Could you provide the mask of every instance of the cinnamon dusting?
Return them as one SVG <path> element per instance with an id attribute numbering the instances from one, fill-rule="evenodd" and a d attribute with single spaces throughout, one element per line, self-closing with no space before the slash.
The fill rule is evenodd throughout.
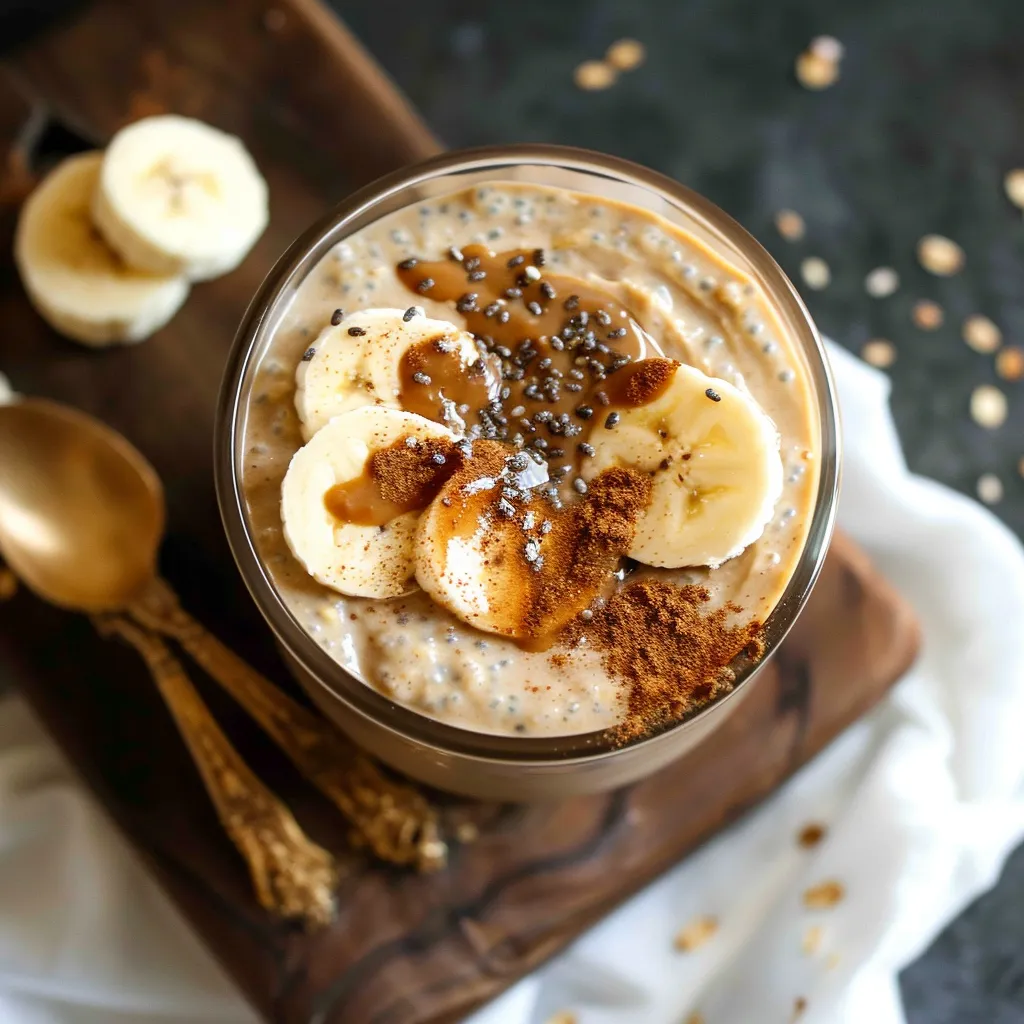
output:
<path id="1" fill-rule="evenodd" d="M 738 609 L 728 606 L 708 612 L 706 606 L 711 597 L 706 588 L 697 585 L 679 586 L 648 577 L 629 584 L 612 596 L 605 607 L 594 614 L 591 624 L 574 623 L 567 632 L 570 643 L 586 636 L 589 643 L 602 653 L 605 671 L 628 687 L 625 718 L 615 730 L 617 740 L 628 743 L 680 718 L 731 689 L 733 675 L 729 664 L 742 653 L 755 661 L 764 654 L 760 623 L 735 624 L 733 619 Z"/>

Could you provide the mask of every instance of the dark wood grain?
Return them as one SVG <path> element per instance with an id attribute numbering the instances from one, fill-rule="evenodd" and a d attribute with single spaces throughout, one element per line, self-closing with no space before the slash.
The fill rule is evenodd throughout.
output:
<path id="1" fill-rule="evenodd" d="M 280 250 L 331 202 L 385 170 L 430 153 L 437 143 L 334 18 L 310 0 L 213 5 L 194 0 L 101 0 L 84 15 L 10 58 L 0 94 L 0 134 L 22 142 L 7 147 L 0 187 L 0 316 L 5 327 L 1 366 L 19 390 L 74 402 L 125 432 L 154 463 L 167 485 L 170 527 L 161 566 L 190 609 L 284 687 L 292 687 L 230 561 L 214 503 L 211 462 L 213 412 L 223 359 L 248 300 Z M 340 920 L 325 933 L 309 937 L 272 921 L 255 904 L 242 862 L 223 835 L 178 735 L 134 653 L 97 638 L 87 623 L 21 594 L 0 613 L 0 664 L 28 696 L 82 775 L 255 1006 L 273 1021 L 426 1024 L 457 1019 L 556 952 L 579 932 L 764 796 L 878 699 L 912 660 L 918 643 L 913 616 L 853 545 L 840 538 L 834 547 L 812 601 L 790 638 L 719 733 L 687 758 L 628 792 L 527 809 L 455 804 L 450 811 L 483 822 L 478 842 L 454 849 L 449 870 L 429 879 L 367 864 L 346 848 L 344 824 L 231 702 L 201 678 L 203 693 L 240 749 L 317 840 L 337 851 L 350 869 L 339 890 Z M 272 225 L 244 265 L 223 279 L 198 286 L 169 327 L 140 347 L 91 353 L 57 337 L 30 310 L 9 259 L 13 205 L 30 184 L 40 139 L 101 144 L 122 122 L 161 109 L 202 117 L 244 137 L 271 183 Z M 48 116 L 61 131 L 39 131 Z"/>

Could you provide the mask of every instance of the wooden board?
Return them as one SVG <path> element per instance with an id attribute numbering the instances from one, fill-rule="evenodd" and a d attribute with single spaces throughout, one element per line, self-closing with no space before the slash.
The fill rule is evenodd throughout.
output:
<path id="1" fill-rule="evenodd" d="M 249 297 L 284 246 L 330 203 L 386 170 L 432 152 L 437 144 L 378 69 L 338 23 L 312 0 L 207 4 L 199 0 L 105 0 L 7 60 L 0 85 L 0 137 L 12 139 L 0 184 L 0 318 L 5 326 L 0 365 L 18 390 L 73 402 L 125 432 L 149 456 L 167 484 L 170 529 L 161 566 L 190 609 L 282 686 L 293 688 L 233 567 L 219 524 L 212 484 L 210 432 L 223 359 Z M 254 1005 L 272 1021 L 424 1024 L 455 1020 L 551 956 L 591 923 L 765 795 L 883 695 L 914 658 L 918 641 L 914 617 L 851 543 L 838 539 L 805 616 L 734 715 L 707 744 L 657 776 L 624 792 L 529 809 L 454 803 L 450 812 L 480 823 L 480 840 L 455 849 L 447 872 L 427 879 L 366 863 L 346 849 L 344 824 L 228 699 L 195 673 L 217 717 L 263 778 L 288 801 L 308 832 L 348 861 L 336 926 L 310 937 L 271 921 L 255 904 L 242 863 L 222 833 L 171 721 L 134 653 L 96 637 L 86 621 L 46 607 L 24 592 L 0 611 L 0 671 L 22 689 L 96 794 Z M 59 339 L 30 311 L 9 258 L 14 204 L 32 183 L 33 146 L 61 150 L 80 138 L 97 145 L 133 116 L 169 109 L 205 118 L 244 137 L 271 184 L 271 227 L 242 267 L 221 280 L 198 285 L 170 326 L 142 346 L 96 353 Z"/>

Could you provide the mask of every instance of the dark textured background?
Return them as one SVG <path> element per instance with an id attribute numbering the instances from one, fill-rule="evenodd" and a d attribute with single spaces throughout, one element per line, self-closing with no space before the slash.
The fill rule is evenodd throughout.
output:
<path id="1" fill-rule="evenodd" d="M 1001 191 L 1005 170 L 1024 165 L 1024 0 L 520 0 L 502 4 L 468 0 L 330 0 L 450 146 L 513 141 L 555 141 L 605 150 L 653 166 L 711 197 L 755 234 L 799 283 L 798 264 L 807 254 L 824 257 L 834 278 L 825 292 L 802 291 L 821 329 L 855 352 L 871 336 L 890 338 L 900 352 L 893 370 L 893 407 L 911 468 L 972 494 L 980 473 L 996 472 L 1007 493 L 995 512 L 1024 536 L 1024 481 L 1016 470 L 1024 449 L 1024 382 L 1005 386 L 1012 412 L 1006 425 L 992 433 L 971 424 L 967 403 L 973 386 L 995 380 L 992 358 L 969 351 L 958 335 L 963 316 L 980 311 L 999 323 L 1009 343 L 1024 344 L 1024 220 Z M 910 1024 L 1016 1024 L 1024 1020 L 1024 848 L 1011 859 L 997 888 L 976 902 L 901 979 Z M 573 85 L 572 70 L 622 36 L 642 40 L 648 61 L 605 92 L 581 92 Z M 839 83 L 823 93 L 806 92 L 793 79 L 793 58 L 818 33 L 833 33 L 847 48 Z M 965 272 L 949 280 L 929 276 L 915 263 L 914 243 L 927 232 L 945 233 L 962 244 L 969 258 Z M 13 43 L 33 23 L 75 0 L 0 0 L 0 48 Z M 863 290 L 863 275 L 883 263 L 899 270 L 903 287 L 889 299 L 871 300 Z M 933 298 L 946 309 L 946 324 L 936 332 L 920 332 L 909 321 L 910 308 L 917 298 Z M 772 225 L 773 214 L 784 206 L 798 210 L 807 220 L 807 237 L 797 244 L 781 241 Z"/>
<path id="2" fill-rule="evenodd" d="M 512 3 L 440 0 L 421 6 L 397 0 L 333 0 L 333 4 L 451 147 L 518 140 L 578 144 L 628 157 L 665 172 L 716 201 L 757 236 L 797 282 L 801 258 L 820 254 L 832 267 L 832 286 L 820 293 L 800 287 L 821 330 L 855 351 L 872 336 L 888 337 L 897 347 L 892 404 L 911 468 L 972 494 L 981 472 L 996 472 L 1005 484 L 1005 499 L 994 511 L 1024 536 L 1024 482 L 1016 468 L 1024 452 L 1024 382 L 1004 385 L 1012 412 L 997 433 L 978 428 L 968 417 L 969 394 L 978 383 L 996 382 L 992 357 L 973 353 L 960 338 L 960 323 L 969 314 L 982 311 L 1002 327 L 1007 342 L 1024 345 L 1024 219 L 1002 192 L 1004 172 L 1024 165 L 1024 0 L 561 0 L 516 0 Z M 901 978 L 909 1024 L 1013 1024 L 1024 1021 L 1024 849 L 1009 862 L 999 886 L 968 909 Z M 622 36 L 637 38 L 647 47 L 647 62 L 605 92 L 582 92 L 573 85 L 572 70 Z M 839 83 L 822 93 L 807 92 L 794 81 L 793 59 L 819 32 L 835 35 L 847 49 Z M 914 243 L 930 231 L 947 234 L 967 250 L 967 270 L 950 280 L 930 276 L 915 262 Z M 864 274 L 883 263 L 899 271 L 902 287 L 889 299 L 870 299 L 863 290 Z M 801 243 L 785 243 L 773 229 L 773 214 L 786 206 L 803 214 L 809 230 Z M 931 298 L 945 307 L 946 323 L 939 331 L 921 332 L 909 320 L 917 298 Z"/>

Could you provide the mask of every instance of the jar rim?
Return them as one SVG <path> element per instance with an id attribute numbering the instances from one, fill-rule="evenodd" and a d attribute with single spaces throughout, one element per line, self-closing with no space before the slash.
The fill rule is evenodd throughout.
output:
<path id="1" fill-rule="evenodd" d="M 740 225 L 710 201 L 664 175 L 624 159 L 579 148 L 541 144 L 515 144 L 450 151 L 388 174 L 343 200 L 296 239 L 275 264 L 250 303 L 230 348 L 219 396 L 214 435 L 215 486 L 222 520 L 234 560 L 259 610 L 285 649 L 334 699 L 341 700 L 350 711 L 409 740 L 465 757 L 523 765 L 594 760 L 613 756 L 620 750 L 655 743 L 695 724 L 708 713 L 736 698 L 778 647 L 803 608 L 822 567 L 834 527 L 840 476 L 839 420 L 835 388 L 823 343 L 797 290 L 767 251 Z M 394 702 L 341 666 L 311 638 L 286 605 L 258 555 L 249 523 L 241 483 L 241 455 L 248 390 L 279 311 L 323 255 L 347 236 L 387 214 L 416 202 L 419 190 L 453 179 L 445 194 L 471 185 L 465 178 L 477 172 L 493 182 L 500 172 L 531 167 L 545 168 L 618 183 L 661 201 L 666 210 L 685 215 L 747 263 L 774 312 L 795 332 L 815 394 L 818 416 L 819 450 L 817 492 L 801 555 L 782 595 L 763 624 L 764 656 L 755 664 L 742 664 L 730 693 L 656 732 L 621 747 L 607 731 L 536 737 L 484 733 L 441 722 Z"/>

